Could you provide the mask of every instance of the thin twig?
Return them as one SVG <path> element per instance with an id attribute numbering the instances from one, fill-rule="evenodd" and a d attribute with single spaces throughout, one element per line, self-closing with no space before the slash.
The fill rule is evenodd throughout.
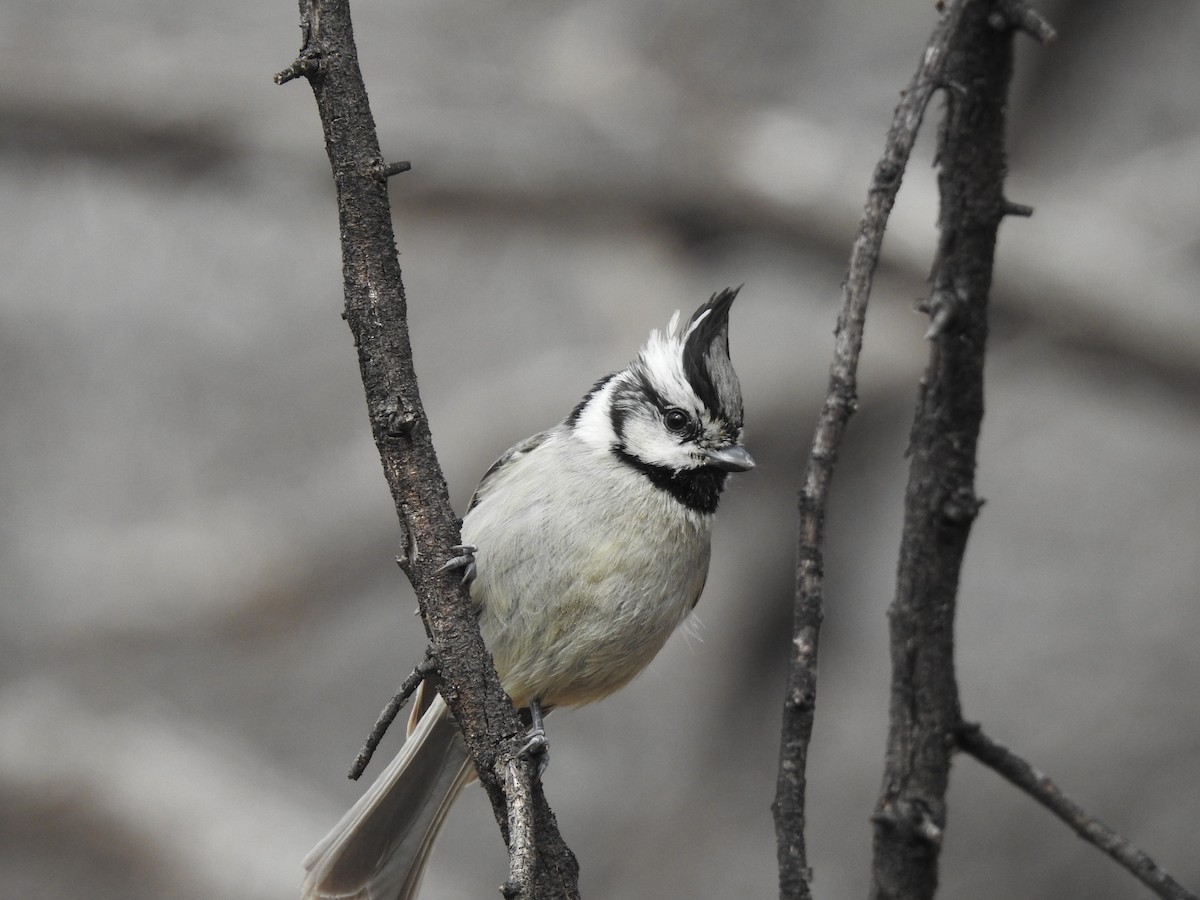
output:
<path id="1" fill-rule="evenodd" d="M 361 777 L 383 737 L 399 712 L 415 690 L 425 679 L 436 672 L 438 667 L 432 646 L 428 646 L 421 663 L 416 666 L 381 712 L 372 730 L 349 771 L 348 776 L 352 781 Z"/>
<path id="2" fill-rule="evenodd" d="M 1049 22 L 1039 13 L 1022 0 L 1001 0 L 999 8 L 991 21 L 992 26 L 997 28 L 1014 27 L 1027 33 L 1044 45 L 1054 42 L 1057 38 L 1057 32 Z"/>
<path id="3" fill-rule="evenodd" d="M 405 160 L 386 163 L 384 163 L 372 169 L 371 173 L 375 177 L 385 181 L 394 176 L 411 170 L 412 166 L 411 161 Z"/>
<path id="4" fill-rule="evenodd" d="M 963 723 L 954 735 L 959 748 L 996 772 L 1044 806 L 1073 829 L 1082 839 L 1101 850 L 1130 872 L 1158 896 L 1170 900 L 1198 900 L 1197 896 L 1180 885 L 1145 853 L 1124 837 L 1094 817 L 1064 794 L 1052 780 L 1015 753 L 985 735 L 977 723 Z"/>
<path id="5" fill-rule="evenodd" d="M 941 83 L 951 16 L 945 16 L 933 33 L 918 68 L 897 107 L 886 138 L 884 152 L 875 169 L 844 281 L 828 390 L 815 432 L 799 497 L 799 528 L 793 630 L 793 651 L 784 703 L 779 766 L 774 806 L 781 899 L 806 900 L 811 896 L 804 834 L 807 757 L 815 711 L 819 633 L 823 615 L 823 543 L 830 482 L 847 424 L 857 405 L 856 382 L 867 307 L 887 222 L 927 105 Z"/>
<path id="6" fill-rule="evenodd" d="M 273 80 L 278 86 L 300 77 L 311 77 L 319 73 L 321 65 L 320 58 L 314 55 L 299 55 L 288 67 L 274 75 Z"/>

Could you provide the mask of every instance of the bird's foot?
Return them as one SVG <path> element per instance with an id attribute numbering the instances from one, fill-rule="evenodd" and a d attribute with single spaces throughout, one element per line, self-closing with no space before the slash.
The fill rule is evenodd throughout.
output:
<path id="1" fill-rule="evenodd" d="M 549 764 L 549 744 L 544 725 L 544 717 L 538 701 L 533 701 L 528 705 L 532 724 L 526 736 L 526 742 L 520 751 L 520 755 L 537 763 L 536 776 L 539 781 Z"/>
<path id="2" fill-rule="evenodd" d="M 475 554 L 478 548 L 474 545 L 465 544 L 451 547 L 452 551 L 457 554 L 439 568 L 437 572 L 449 571 L 457 569 L 463 569 L 461 582 L 462 586 L 468 586 L 477 576 Z"/>

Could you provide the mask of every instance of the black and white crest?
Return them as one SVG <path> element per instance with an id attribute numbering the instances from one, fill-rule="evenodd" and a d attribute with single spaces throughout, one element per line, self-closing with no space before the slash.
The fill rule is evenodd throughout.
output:
<path id="1" fill-rule="evenodd" d="M 754 462 L 741 446 L 743 408 L 739 382 L 730 361 L 728 336 L 729 312 L 738 290 L 728 289 L 715 294 L 693 314 L 682 328 L 678 311 L 664 331 L 653 331 L 643 349 L 627 368 L 598 382 L 564 423 L 586 445 L 612 453 L 690 509 L 708 514 L 714 512 L 728 472 L 750 469 Z"/>
<path id="2" fill-rule="evenodd" d="M 727 289 L 715 294 L 693 314 L 689 321 L 682 354 L 684 372 L 691 386 L 712 416 L 725 422 L 732 431 L 740 430 L 743 420 L 742 396 L 739 382 L 730 358 L 728 336 L 729 312 L 740 288 Z"/>

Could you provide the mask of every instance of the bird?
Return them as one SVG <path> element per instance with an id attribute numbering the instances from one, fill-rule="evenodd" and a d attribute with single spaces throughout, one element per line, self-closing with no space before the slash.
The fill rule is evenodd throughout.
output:
<path id="1" fill-rule="evenodd" d="M 462 543 L 444 567 L 461 569 L 502 685 L 517 708 L 529 710 L 531 751 L 545 750 L 543 716 L 554 708 L 580 706 L 608 696 L 640 674 L 694 608 L 705 586 L 710 561 L 712 523 L 729 473 L 751 470 L 756 463 L 743 445 L 743 398 L 729 354 L 729 313 L 740 287 L 714 293 L 680 328 L 677 310 L 664 331 L 654 330 L 632 363 L 596 381 L 562 422 L 513 446 L 492 465 L 479 483 L 462 522 Z M 425 683 L 414 701 L 407 739 L 392 762 L 304 861 L 303 900 L 414 900 L 435 839 L 456 795 L 474 776 L 463 738 L 443 699 Z"/>

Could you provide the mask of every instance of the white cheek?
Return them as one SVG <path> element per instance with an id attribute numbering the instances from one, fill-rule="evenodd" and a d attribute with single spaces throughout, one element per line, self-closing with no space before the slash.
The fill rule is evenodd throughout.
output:
<path id="1" fill-rule="evenodd" d="M 642 417 L 634 417 L 626 422 L 624 430 L 624 443 L 626 452 L 647 463 L 680 468 L 687 466 L 690 461 L 690 456 L 684 447 L 680 445 L 677 439 L 665 432 L 657 421 L 649 421 Z"/>

